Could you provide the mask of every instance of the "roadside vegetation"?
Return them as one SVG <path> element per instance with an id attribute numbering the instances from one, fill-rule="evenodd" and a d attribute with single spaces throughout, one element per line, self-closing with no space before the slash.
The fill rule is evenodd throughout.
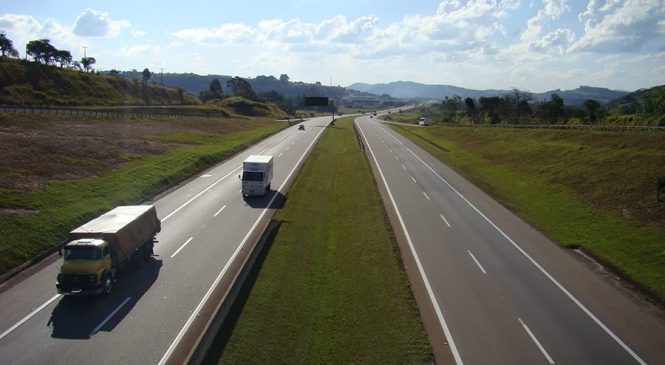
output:
<path id="1" fill-rule="evenodd" d="M 551 94 L 549 100 L 534 100 L 532 93 L 514 88 L 510 93 L 500 96 L 473 98 L 463 98 L 457 95 L 447 96 L 439 102 L 424 104 L 415 110 L 419 117 L 411 120 L 415 124 L 420 116 L 427 116 L 433 124 L 464 125 L 495 124 L 528 125 L 616 125 L 639 126 L 665 126 L 665 85 L 643 90 L 639 90 L 604 105 L 593 99 L 588 99 L 580 105 L 565 105 L 564 100 L 556 93 Z M 382 118 L 394 122 L 400 116 L 388 115 Z"/>
<path id="2" fill-rule="evenodd" d="M 355 138 L 351 118 L 343 118 L 327 129 L 312 152 L 290 190 L 286 205 L 273 216 L 281 225 L 261 267 L 255 282 L 224 348 L 212 348 L 208 363 L 232 364 L 261 363 L 348 363 L 399 364 L 432 363 L 432 354 L 380 197 L 368 163 Z"/>
<path id="3" fill-rule="evenodd" d="M 0 275 L 64 241 L 68 232 L 80 224 L 117 205 L 138 203 L 164 190 L 173 184 L 218 162 L 233 153 L 286 126 L 286 122 L 278 122 L 265 118 L 241 119 L 152 117 L 133 119 L 116 118 L 106 119 L 92 116 L 7 113 L 0 113 L 0 189 L 0 230 L 4 238 L 0 241 Z"/>
<path id="4" fill-rule="evenodd" d="M 491 195 L 564 247 L 582 248 L 656 296 L 665 302 L 665 190 L 665 139 L 661 133 L 647 132 L 634 133 L 564 130 L 518 130 L 444 127 L 440 125 L 423 128 L 393 125 L 393 128 L 460 172 Z"/>

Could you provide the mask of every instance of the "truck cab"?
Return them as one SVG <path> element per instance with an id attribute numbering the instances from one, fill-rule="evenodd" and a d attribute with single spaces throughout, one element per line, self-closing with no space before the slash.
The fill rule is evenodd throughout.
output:
<path id="1" fill-rule="evenodd" d="M 63 294 L 82 295 L 95 295 L 110 292 L 113 278 L 115 275 L 113 267 L 110 246 L 104 239 L 90 239 L 86 238 L 70 241 L 64 248 L 64 259 L 60 273 L 57 278 L 56 287 L 59 293 Z"/>

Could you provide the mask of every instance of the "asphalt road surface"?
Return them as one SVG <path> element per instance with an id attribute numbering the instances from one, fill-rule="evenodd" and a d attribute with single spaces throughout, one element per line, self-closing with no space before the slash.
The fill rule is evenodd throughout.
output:
<path id="1" fill-rule="evenodd" d="M 273 212 L 268 207 L 278 195 L 286 192 L 285 182 L 296 173 L 306 155 L 330 121 L 330 117 L 306 120 L 304 132 L 292 126 L 259 143 L 174 189 L 153 202 L 162 221 L 162 231 L 158 234 L 154 257 L 146 265 L 122 274 L 110 296 L 104 298 L 64 297 L 56 293 L 55 283 L 61 260 L 42 266 L 32 274 L 8 286 L 0 294 L 0 364 L 155 364 L 167 360 L 170 351 L 179 340 L 179 336 L 215 281 L 226 275 L 227 265 L 241 245 L 245 244 L 259 217 Z M 264 197 L 242 199 L 239 178 L 242 162 L 250 154 L 274 155 L 274 175 L 271 192 Z"/>
<path id="2" fill-rule="evenodd" d="M 360 117 L 355 120 L 365 142 L 377 181 L 394 218 L 393 227 L 401 232 L 416 262 L 417 270 L 435 314 L 425 320 L 445 333 L 454 361 L 459 364 L 665 364 L 665 328 L 662 311 L 617 284 L 615 279 L 590 260 L 573 251 L 561 249 L 527 224 L 435 158 L 385 125 L 367 117 Z"/>

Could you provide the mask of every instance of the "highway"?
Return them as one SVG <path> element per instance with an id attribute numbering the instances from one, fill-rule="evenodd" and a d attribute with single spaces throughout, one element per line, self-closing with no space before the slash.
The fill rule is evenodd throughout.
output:
<path id="1" fill-rule="evenodd" d="M 154 257 L 146 264 L 122 275 L 115 285 L 112 294 L 106 298 L 64 297 L 56 293 L 55 282 L 61 260 L 52 260 L 2 288 L 0 299 L 0 364 L 149 364 L 166 363 L 188 326 L 198 315 L 199 306 L 210 294 L 212 286 L 231 274 L 229 266 L 260 228 L 260 222 L 267 220 L 273 212 L 272 205 L 280 194 L 284 195 L 307 154 L 330 121 L 330 116 L 304 121 L 306 128 L 303 132 L 292 126 L 260 142 L 213 168 L 191 179 L 159 197 L 153 203 L 162 222 L 162 231 L 158 234 Z M 240 192 L 240 174 L 242 162 L 249 154 L 269 154 L 274 156 L 274 175 L 271 192 L 263 198 L 243 199 Z"/>
<path id="2" fill-rule="evenodd" d="M 665 326 L 662 311 L 614 283 L 614 279 L 591 261 L 577 253 L 561 249 L 536 230 L 435 158 L 384 124 L 365 116 L 355 120 L 361 134 L 378 184 L 402 249 L 413 258 L 404 263 L 422 282 L 421 298 L 426 298 L 432 315 L 419 304 L 430 338 L 433 330 L 442 332 L 452 353 L 449 361 L 463 364 L 665 364 Z"/>

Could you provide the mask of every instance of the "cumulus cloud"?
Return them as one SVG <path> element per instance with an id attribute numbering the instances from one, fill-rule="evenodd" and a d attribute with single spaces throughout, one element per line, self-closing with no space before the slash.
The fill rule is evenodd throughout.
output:
<path id="1" fill-rule="evenodd" d="M 112 20 L 107 13 L 88 8 L 81 13 L 77 18 L 73 28 L 74 34 L 84 37 L 114 37 L 118 35 L 123 28 L 131 26 L 127 20 Z"/>
<path id="2" fill-rule="evenodd" d="M 566 4 L 567 0 L 543 0 L 544 8 L 544 14 L 553 19 L 558 19 L 564 12 L 570 11 L 570 7 Z"/>
<path id="3" fill-rule="evenodd" d="M 651 41 L 658 43 L 657 47 L 665 47 L 663 37 L 665 30 L 662 23 L 665 16 L 665 3 L 661 0 L 628 0 L 624 1 L 610 0 L 603 2 L 596 0 L 591 0 L 585 11 L 579 14 L 578 19 L 585 23 L 585 34 L 571 46 L 570 51 L 613 52 L 629 52 L 638 51 Z"/>

